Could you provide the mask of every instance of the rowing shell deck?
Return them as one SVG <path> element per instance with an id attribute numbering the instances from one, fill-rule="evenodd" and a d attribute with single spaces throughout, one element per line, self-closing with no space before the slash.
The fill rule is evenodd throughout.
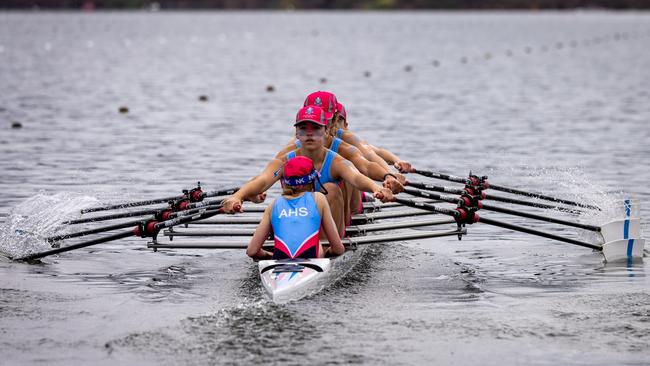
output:
<path id="1" fill-rule="evenodd" d="M 354 267 L 361 257 L 367 246 L 348 250 L 341 256 L 334 258 L 300 259 L 272 260 L 263 260 L 258 262 L 258 267 L 262 284 L 270 298 L 276 303 L 284 303 L 302 298 L 319 291 L 341 278 Z"/>

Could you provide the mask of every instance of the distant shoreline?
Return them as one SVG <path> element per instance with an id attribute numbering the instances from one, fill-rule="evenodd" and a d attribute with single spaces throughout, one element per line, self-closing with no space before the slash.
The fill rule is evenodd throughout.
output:
<path id="1" fill-rule="evenodd" d="M 45 0 L 3 0 L 0 6 L 0 10 L 80 10 L 84 11 L 107 10 L 146 10 L 150 11 L 171 10 L 250 10 L 254 11 L 265 10 L 290 11 L 319 10 L 343 11 L 347 10 L 366 11 L 408 11 L 431 10 L 462 10 L 483 11 L 506 10 L 536 11 L 541 10 L 580 11 L 615 10 L 639 10 L 650 9 L 650 1 L 646 0 L 418 0 L 354 0 L 330 2 L 311 0 L 248 0 L 244 1 L 228 0 Z M 329 5 L 334 2 L 337 6 Z"/>

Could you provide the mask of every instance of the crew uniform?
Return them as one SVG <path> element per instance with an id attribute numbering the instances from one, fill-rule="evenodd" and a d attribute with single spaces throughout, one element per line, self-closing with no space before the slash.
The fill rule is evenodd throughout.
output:
<path id="1" fill-rule="evenodd" d="M 321 223 L 321 217 L 312 192 L 305 192 L 302 196 L 292 199 L 288 199 L 282 196 L 276 199 L 272 212 L 271 224 L 273 229 L 275 246 L 274 245 L 273 259 L 299 258 L 319 258 L 319 238 Z"/>

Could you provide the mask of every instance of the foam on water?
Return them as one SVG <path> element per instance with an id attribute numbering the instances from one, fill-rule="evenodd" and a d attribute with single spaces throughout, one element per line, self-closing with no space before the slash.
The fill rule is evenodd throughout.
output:
<path id="1" fill-rule="evenodd" d="M 78 216 L 81 209 L 96 204 L 98 199 L 88 196 L 64 192 L 51 195 L 40 193 L 31 197 L 12 209 L 9 215 L 0 227 L 0 251 L 11 257 L 16 258 L 41 251 L 51 249 L 45 238 L 61 231 L 61 222 Z"/>

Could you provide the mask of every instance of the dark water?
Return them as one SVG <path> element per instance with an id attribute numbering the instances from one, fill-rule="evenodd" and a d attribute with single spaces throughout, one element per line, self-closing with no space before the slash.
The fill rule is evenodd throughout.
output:
<path id="1" fill-rule="evenodd" d="M 173 195 L 199 181 L 209 190 L 239 184 L 257 173 L 292 134 L 292 117 L 308 92 L 320 89 L 332 90 L 347 107 L 351 128 L 375 144 L 391 149 L 419 167 L 465 175 L 469 170 L 490 176 L 491 181 L 610 206 L 628 195 L 641 200 L 641 217 L 647 217 L 650 101 L 650 15 L 646 13 L 370 13 L 199 12 L 193 13 L 0 13 L 0 213 L 5 214 L 0 248 L 14 253 L 45 248 L 34 236 L 14 237 L 15 226 L 50 235 L 79 208 L 105 202 Z M 33 265 L 0 260 L 0 350 L 4 364 L 305 364 L 576 364 L 647 364 L 650 341 L 650 297 L 647 262 L 604 265 L 601 255 L 582 248 L 475 224 L 461 243 L 451 238 L 372 246 L 352 272 L 320 293 L 295 303 L 277 306 L 265 300 L 253 264 L 239 251 L 186 251 L 151 253 L 138 237 L 71 252 Z M 498 215 L 485 215 L 588 240 L 574 230 Z M 599 224 L 612 217 L 583 217 L 584 222 Z M 117 113 L 121 105 L 129 107 L 129 114 Z"/>

